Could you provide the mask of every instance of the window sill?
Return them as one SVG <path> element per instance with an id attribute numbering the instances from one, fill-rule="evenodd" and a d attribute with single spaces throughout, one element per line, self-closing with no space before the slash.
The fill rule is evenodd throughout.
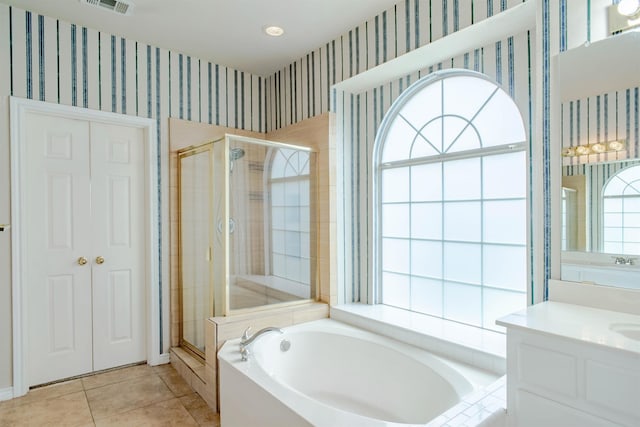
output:
<path id="1" fill-rule="evenodd" d="M 460 361 L 501 375 L 505 374 L 506 336 L 500 333 L 486 330 L 426 315 L 383 305 L 354 304 L 331 306 L 330 317 L 337 320 L 422 348 L 431 352 L 456 359 Z"/>

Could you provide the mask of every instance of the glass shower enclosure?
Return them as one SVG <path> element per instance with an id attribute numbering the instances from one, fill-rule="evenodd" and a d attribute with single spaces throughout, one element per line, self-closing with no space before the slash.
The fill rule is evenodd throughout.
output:
<path id="1" fill-rule="evenodd" d="M 305 147 L 237 136 L 228 135 L 221 139 L 179 152 L 179 245 L 181 327 L 180 344 L 201 355 L 204 351 L 204 321 L 210 316 L 221 316 L 273 306 L 297 303 L 316 299 L 317 265 L 316 152 Z"/>

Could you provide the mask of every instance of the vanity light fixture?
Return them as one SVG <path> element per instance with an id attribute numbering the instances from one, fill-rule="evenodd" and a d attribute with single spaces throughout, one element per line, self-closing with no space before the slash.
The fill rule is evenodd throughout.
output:
<path id="1" fill-rule="evenodd" d="M 618 13 L 624 16 L 631 17 L 629 18 L 635 17 L 640 14 L 640 0 L 621 0 L 617 5 L 617 9 Z"/>
<path id="2" fill-rule="evenodd" d="M 571 157 L 595 154 L 600 154 L 610 152 L 617 152 L 625 149 L 625 141 L 617 140 L 612 141 L 569 147 L 565 147 L 562 151 L 562 157 Z"/>
<path id="3" fill-rule="evenodd" d="M 283 35 L 284 33 L 284 29 L 278 26 L 265 26 L 263 29 L 265 33 L 266 34 L 273 37 L 278 37 Z"/>
<path id="4" fill-rule="evenodd" d="M 608 5 L 609 19 L 609 30 L 610 34 L 617 34 L 624 31 L 640 26 L 640 0 L 622 0 L 617 4 Z"/>

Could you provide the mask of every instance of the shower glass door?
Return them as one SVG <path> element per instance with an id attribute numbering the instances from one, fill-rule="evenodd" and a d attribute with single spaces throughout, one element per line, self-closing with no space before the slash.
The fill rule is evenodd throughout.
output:
<path id="1" fill-rule="evenodd" d="M 278 304 L 298 303 L 316 298 L 317 215 L 316 210 L 316 152 L 306 147 L 236 136 L 227 135 L 226 140 L 214 143 L 214 215 L 216 226 L 214 244 L 214 280 L 218 289 L 222 288 L 224 294 L 220 297 L 226 301 L 225 314 Z M 227 255 L 220 258 L 216 254 Z"/>
<path id="2" fill-rule="evenodd" d="M 205 320 L 213 315 L 212 270 L 212 251 L 210 242 L 212 235 L 212 181 L 211 177 L 212 153 L 211 144 L 184 151 L 179 153 L 179 199 L 180 267 L 181 345 L 203 356 L 205 348 L 205 339 L 204 330 Z"/>

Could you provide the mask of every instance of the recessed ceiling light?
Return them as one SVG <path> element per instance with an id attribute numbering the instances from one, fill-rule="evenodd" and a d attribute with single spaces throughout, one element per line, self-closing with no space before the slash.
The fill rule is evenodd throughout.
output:
<path id="1" fill-rule="evenodd" d="M 267 26 L 263 28 L 265 33 L 266 34 L 270 36 L 277 37 L 282 36 L 284 33 L 284 29 L 278 26 Z"/>

